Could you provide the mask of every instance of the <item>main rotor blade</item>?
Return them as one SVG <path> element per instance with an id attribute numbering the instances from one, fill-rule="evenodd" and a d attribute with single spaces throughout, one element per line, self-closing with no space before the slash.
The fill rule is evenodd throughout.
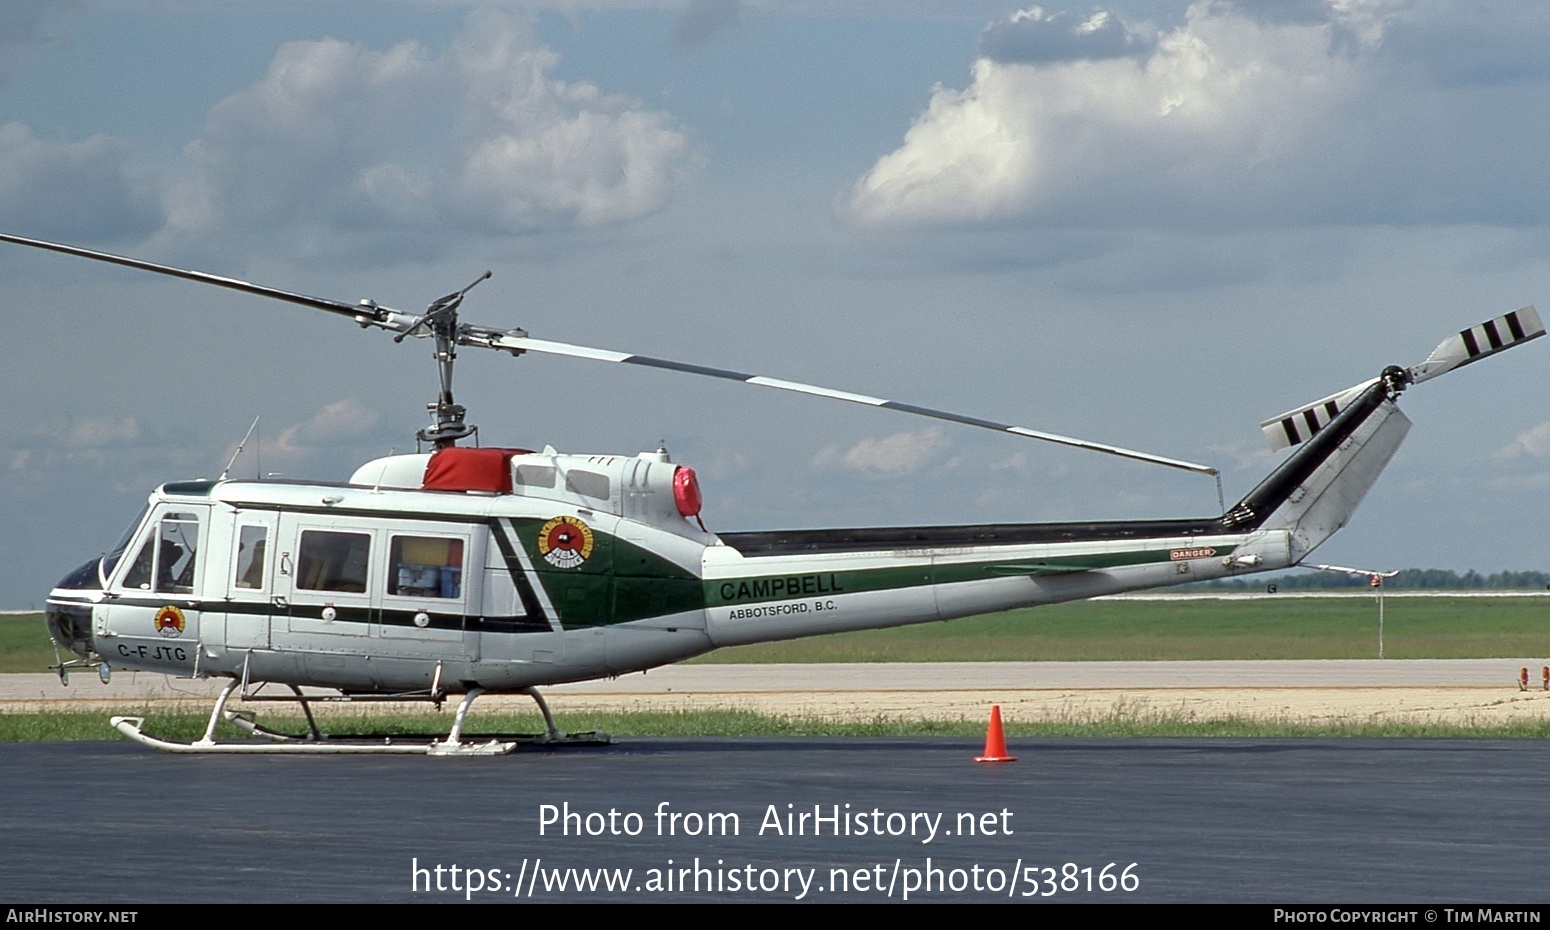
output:
<path id="1" fill-rule="evenodd" d="M 1219 473 L 1214 467 L 1105 444 L 881 398 L 808 384 L 652 357 L 535 339 L 522 335 L 470 329 L 466 343 L 517 352 L 526 351 L 642 366 L 723 379 L 909 413 L 1002 432 L 1213 476 Z"/>
<path id="2" fill-rule="evenodd" d="M 518 355 L 526 351 L 645 366 L 735 381 L 887 409 L 964 424 L 1212 476 L 1220 474 L 1214 467 L 1008 424 L 830 388 L 668 360 L 529 338 L 522 330 L 503 331 L 459 325 L 457 339 L 460 344 L 506 350 Z M 130 267 L 281 300 L 347 317 L 364 326 L 371 325 L 399 333 L 400 337 L 412 334 L 421 318 L 379 306 L 371 300 L 352 303 L 300 294 L 223 276 L 165 265 L 91 249 L 0 233 L 3 241 Z"/>
<path id="3" fill-rule="evenodd" d="M 387 312 L 373 303 L 353 303 L 299 294 L 240 280 L 198 271 L 188 270 L 80 247 L 0 233 L 0 240 L 154 272 L 277 299 L 354 318 L 365 317 L 374 322 L 381 323 L 387 319 Z"/>

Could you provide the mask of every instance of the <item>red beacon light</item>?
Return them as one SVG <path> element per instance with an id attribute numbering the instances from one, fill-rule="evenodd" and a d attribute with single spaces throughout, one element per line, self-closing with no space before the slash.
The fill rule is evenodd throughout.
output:
<path id="1" fill-rule="evenodd" d="M 702 493 L 694 469 L 681 465 L 676 468 L 673 479 L 673 490 L 675 503 L 680 514 L 686 518 L 699 516 L 703 502 Z"/>

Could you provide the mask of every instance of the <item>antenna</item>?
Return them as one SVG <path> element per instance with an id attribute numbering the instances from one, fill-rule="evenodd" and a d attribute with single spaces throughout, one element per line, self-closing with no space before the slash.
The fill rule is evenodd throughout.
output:
<path id="1" fill-rule="evenodd" d="M 220 475 L 218 480 L 225 480 L 230 470 L 242 452 L 248 440 L 252 435 L 260 420 L 260 416 L 256 416 L 250 427 Z"/>

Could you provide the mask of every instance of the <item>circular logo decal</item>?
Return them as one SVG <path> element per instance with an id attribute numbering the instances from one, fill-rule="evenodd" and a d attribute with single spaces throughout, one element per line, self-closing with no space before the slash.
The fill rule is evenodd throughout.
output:
<path id="1" fill-rule="evenodd" d="M 590 528 L 578 518 L 570 516 L 561 516 L 550 520 L 544 524 L 539 533 L 537 543 L 540 554 L 551 566 L 567 569 L 579 567 L 592 553 L 594 541 Z"/>
<path id="2" fill-rule="evenodd" d="M 154 629 L 161 635 L 168 638 L 175 638 L 181 636 L 186 627 L 185 618 L 179 606 L 169 605 L 160 609 L 155 616 L 153 623 Z"/>

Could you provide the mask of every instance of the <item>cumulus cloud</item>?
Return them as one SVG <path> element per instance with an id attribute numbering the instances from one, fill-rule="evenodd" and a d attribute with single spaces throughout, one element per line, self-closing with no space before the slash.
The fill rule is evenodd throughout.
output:
<path id="1" fill-rule="evenodd" d="M 1537 458 L 1550 457 L 1550 421 L 1545 421 L 1520 433 L 1512 442 L 1496 451 L 1493 456 L 1500 459 L 1509 459 L 1525 456 Z"/>
<path id="2" fill-rule="evenodd" d="M 900 432 L 884 437 L 867 437 L 846 449 L 827 447 L 815 455 L 814 464 L 821 468 L 846 470 L 874 477 L 895 477 L 914 473 L 931 464 L 952 445 L 941 429 L 929 428 L 924 430 Z"/>
<path id="3" fill-rule="evenodd" d="M 120 444 L 132 443 L 141 437 L 141 430 L 137 419 L 132 416 L 115 420 L 90 418 L 80 420 L 71 425 L 63 439 L 64 447 L 72 449 L 95 449 Z"/>
<path id="4" fill-rule="evenodd" d="M 1030 461 L 1026 452 L 1015 452 L 989 463 L 988 467 L 991 472 L 1007 472 L 1017 474 L 1027 474 L 1030 470 Z"/>
<path id="5" fill-rule="evenodd" d="M 190 239 L 214 231 L 267 230 L 289 226 L 311 232 L 300 247 L 315 248 L 317 242 L 390 242 L 411 233 L 422 253 L 454 226 L 512 235 L 561 226 L 595 226 L 638 218 L 662 208 L 688 165 L 687 139 L 664 114 L 585 82 L 567 82 L 551 76 L 559 56 L 539 43 L 521 21 L 492 11 L 472 14 L 464 30 L 440 53 L 410 41 L 381 51 L 335 40 L 292 42 L 279 49 L 262 80 L 214 107 L 199 138 L 186 147 L 187 169 L 168 197 L 172 229 Z"/>
<path id="6" fill-rule="evenodd" d="M 27 446 L 8 453 L 7 464 L 14 479 L 32 484 L 44 484 L 61 481 L 62 476 L 78 474 L 81 470 L 95 474 L 108 472 L 116 484 L 126 475 L 138 477 L 145 466 L 155 462 L 165 469 L 170 463 L 181 467 L 188 462 L 187 449 L 166 442 L 166 437 L 133 416 L 116 417 L 89 417 L 70 418 L 56 430 L 40 430 Z M 156 480 L 167 480 L 164 474 Z"/>
<path id="7" fill-rule="evenodd" d="M 303 459 L 313 453 L 320 447 L 365 435 L 378 419 L 378 413 L 352 398 L 345 398 L 326 405 L 307 420 L 285 428 L 273 439 L 260 439 L 260 453 L 265 456 L 273 456 L 288 462 Z M 228 457 L 237 450 L 235 442 L 228 451 Z"/>
<path id="8" fill-rule="evenodd" d="M 1049 14 L 1038 6 L 1014 13 L 1006 22 L 991 25 L 981 36 L 980 53 L 982 57 L 1005 63 L 1032 63 L 1090 59 L 1094 60 L 1145 55 L 1155 45 L 1155 38 L 1147 33 L 1151 30 L 1138 30 L 1113 13 L 1101 10 L 1087 15 L 1068 10 Z"/>
<path id="9" fill-rule="evenodd" d="M 1200 0 L 1189 7 L 1182 25 L 1162 30 L 1130 23 L 1110 12 L 1048 14 L 1034 7 L 986 30 L 968 88 L 937 88 L 898 148 L 880 159 L 858 180 L 840 204 L 848 219 L 867 226 L 995 223 L 1016 219 L 1096 225 L 1110 224 L 1172 226 L 1236 224 L 1321 219 L 1352 209 L 1346 197 L 1367 185 L 1361 200 L 1382 210 L 1405 184 L 1384 183 L 1396 159 L 1425 166 L 1431 151 L 1415 148 L 1405 126 L 1364 97 L 1387 78 L 1378 65 L 1383 38 L 1399 7 L 1394 0 L 1356 0 L 1235 4 L 1220 0 Z"/>
<path id="10" fill-rule="evenodd" d="M 44 237 L 108 240 L 150 232 L 161 224 L 159 193 L 151 181 L 131 168 L 129 151 L 121 142 L 100 134 L 79 142 L 55 142 L 38 138 L 22 122 L 0 124 L 0 215 L 4 216 L 7 229 Z"/>
<path id="11" fill-rule="evenodd" d="M 137 494 L 169 479 L 216 475 L 236 454 L 240 437 L 230 440 L 220 452 L 216 440 L 206 440 L 182 422 L 146 422 L 134 416 L 74 418 L 55 431 L 40 433 L 27 446 L 7 451 L 0 463 L 12 480 L 32 486 L 67 486 L 72 482 L 87 482 Z M 345 398 L 324 405 L 306 418 L 269 434 L 262 422 L 233 466 L 233 474 L 262 471 L 280 473 L 322 467 L 354 468 L 362 457 L 387 452 L 374 430 L 380 414 L 354 398 Z"/>

